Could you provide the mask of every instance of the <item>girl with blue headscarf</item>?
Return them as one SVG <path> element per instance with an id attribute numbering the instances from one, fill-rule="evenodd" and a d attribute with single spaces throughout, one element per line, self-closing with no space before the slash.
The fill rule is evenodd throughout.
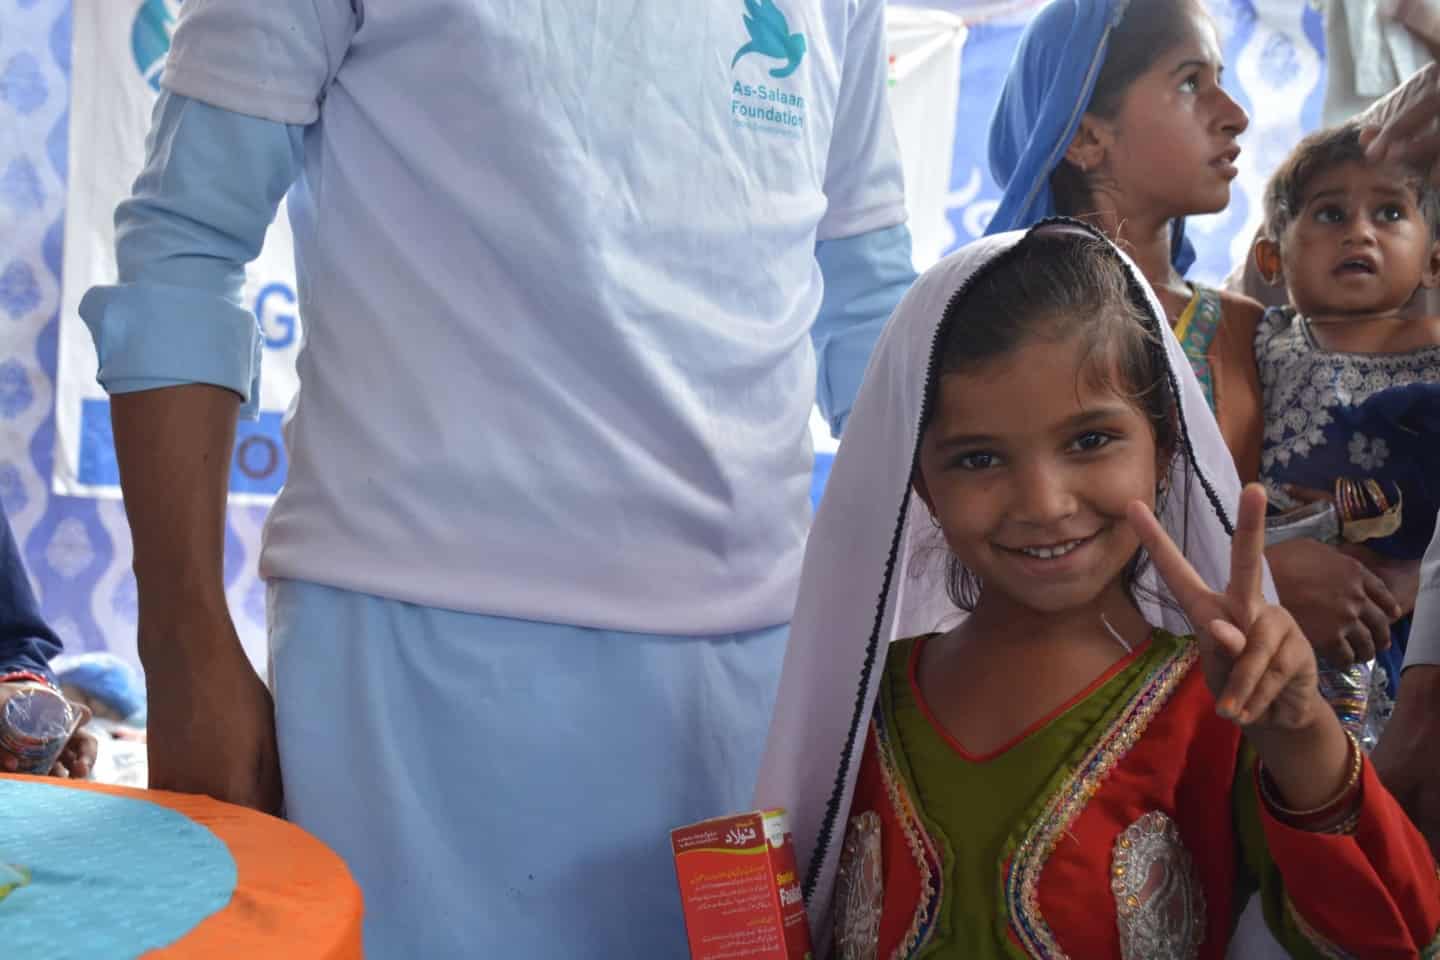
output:
<path id="1" fill-rule="evenodd" d="M 1229 202 L 1240 135 L 1249 119 L 1220 83 L 1223 67 L 1216 29 L 1201 2 L 1189 0 L 1053 0 L 1028 25 L 1004 85 L 989 134 L 991 172 L 1005 192 L 987 230 L 994 233 L 1023 228 L 1055 214 L 1081 217 L 1104 231 L 1135 259 L 1161 300 L 1212 407 L 1243 480 L 1257 476 L 1262 427 L 1252 340 L 1262 309 L 1251 300 L 1186 282 L 1183 274 L 1195 258 L 1183 231 L 1185 216 L 1222 211 Z"/>

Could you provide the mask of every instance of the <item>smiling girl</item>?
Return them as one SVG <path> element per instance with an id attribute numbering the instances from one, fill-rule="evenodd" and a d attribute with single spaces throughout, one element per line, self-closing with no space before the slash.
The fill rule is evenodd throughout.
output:
<path id="1" fill-rule="evenodd" d="M 1431 855 L 1317 691 L 1315 657 L 1291 616 L 1267 600 L 1262 560 L 1264 495 L 1252 486 L 1243 497 L 1196 380 L 1154 297 L 1115 247 L 1090 228 L 1067 220 L 974 243 L 927 272 L 903 301 L 878 344 L 815 521 L 757 802 L 790 808 L 798 851 L 809 852 L 806 889 L 815 937 L 841 957 L 1222 958 L 1249 891 L 1262 890 L 1275 932 L 1294 956 L 1414 957 L 1436 944 L 1440 889 Z M 926 552 L 911 534 L 908 513 L 922 510 L 943 542 L 949 598 L 963 618 L 948 632 L 904 637 L 897 627 L 928 600 L 913 573 Z M 1223 503 L 1241 502 L 1233 543 Z"/>

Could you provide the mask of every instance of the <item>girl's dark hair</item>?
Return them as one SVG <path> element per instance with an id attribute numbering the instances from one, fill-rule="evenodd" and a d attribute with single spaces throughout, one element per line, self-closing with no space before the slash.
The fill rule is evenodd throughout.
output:
<path id="1" fill-rule="evenodd" d="M 1126 93 L 1137 78 L 1150 69 L 1160 57 L 1189 37 L 1191 12 L 1204 12 L 1203 7 L 1192 0 L 1130 0 L 1128 7 L 1117 26 L 1111 31 L 1105 59 L 1099 74 L 1086 112 L 1107 120 L 1116 116 Z M 1058 213 L 1071 216 L 1089 212 L 1091 194 L 1085 173 L 1063 158 L 1051 175 L 1051 186 Z"/>
<path id="2" fill-rule="evenodd" d="M 1115 250 L 1103 240 L 1073 228 L 1042 228 L 1023 239 L 1018 247 L 979 272 L 950 306 L 935 349 L 936 372 L 926 401 L 927 421 L 921 424 L 922 437 L 932 417 L 941 376 L 968 373 L 1035 340 L 1057 342 L 1077 338 L 1086 351 L 1081 373 L 1091 385 L 1113 390 L 1137 406 L 1151 424 L 1162 463 L 1160 477 L 1181 446 L 1179 415 L 1163 339 L 1145 291 L 1132 277 Z M 980 580 L 946 550 L 946 584 L 948 596 L 959 609 L 973 612 L 980 594 Z M 1130 560 L 1122 574 L 1124 588 L 1133 598 L 1147 559 L 1142 549 Z"/>

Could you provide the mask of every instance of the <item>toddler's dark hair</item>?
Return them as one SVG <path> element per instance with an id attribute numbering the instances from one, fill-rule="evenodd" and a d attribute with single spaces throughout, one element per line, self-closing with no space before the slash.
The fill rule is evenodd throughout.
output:
<path id="1" fill-rule="evenodd" d="M 1032 341 L 1057 342 L 1079 337 L 1086 351 L 1082 374 L 1092 386 L 1113 390 L 1137 406 L 1151 424 L 1162 463 L 1167 465 L 1180 447 L 1178 412 L 1161 332 L 1146 293 L 1108 243 L 1076 226 L 1043 226 L 1022 240 L 1019 245 L 982 270 L 948 305 L 935 352 L 935 367 L 920 433 L 928 429 L 941 376 L 967 373 Z M 982 585 L 955 557 L 947 554 L 946 587 L 951 601 L 962 610 L 974 611 Z M 1124 585 L 1132 597 L 1146 558 L 1140 550 L 1123 571 Z"/>
<path id="2" fill-rule="evenodd" d="M 1365 149 L 1360 140 L 1361 126 L 1354 123 L 1348 123 L 1313 133 L 1301 140 L 1272 176 L 1264 193 L 1265 231 L 1268 238 L 1278 243 L 1300 212 L 1309 186 L 1318 177 L 1340 166 L 1367 163 Z M 1405 185 L 1414 192 L 1421 211 L 1431 229 L 1432 236 L 1440 235 L 1440 194 L 1427 178 L 1414 171 L 1404 179 Z"/>

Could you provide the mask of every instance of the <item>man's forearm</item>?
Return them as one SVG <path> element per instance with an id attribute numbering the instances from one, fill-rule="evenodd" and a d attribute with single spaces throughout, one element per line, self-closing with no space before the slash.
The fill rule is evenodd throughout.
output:
<path id="1" fill-rule="evenodd" d="M 223 564 L 226 497 L 240 398 L 229 390 L 200 383 L 112 396 L 111 409 L 122 489 L 134 544 L 134 565 L 140 601 L 140 653 L 142 660 L 170 655 L 177 644 L 216 642 L 219 636 L 213 629 L 189 629 L 228 615 L 224 593 Z"/>

